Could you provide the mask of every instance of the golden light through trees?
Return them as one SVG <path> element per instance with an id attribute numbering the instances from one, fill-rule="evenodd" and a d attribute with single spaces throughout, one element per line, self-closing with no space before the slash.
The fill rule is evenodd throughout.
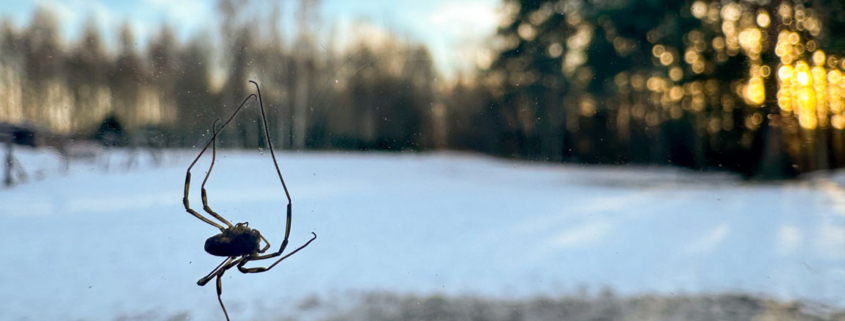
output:
<path id="1" fill-rule="evenodd" d="M 674 119 L 680 118 L 679 110 L 669 105 L 680 102 L 684 110 L 701 113 L 710 102 L 705 97 L 700 78 L 684 82 L 685 70 L 692 76 L 711 74 L 715 65 L 741 53 L 747 57 L 748 73 L 744 81 L 729 85 L 737 98 L 750 107 L 763 107 L 767 101 L 766 90 L 767 82 L 772 81 L 777 83 L 777 97 L 773 97 L 785 116 L 794 116 L 802 128 L 809 129 L 828 126 L 841 130 L 845 127 L 845 82 L 842 69 L 845 65 L 845 59 L 839 59 L 834 55 L 827 55 L 811 37 L 819 35 L 823 30 L 816 11 L 785 1 L 773 12 L 744 3 L 729 3 L 721 7 L 718 2 L 694 1 L 690 7 L 691 14 L 705 23 L 701 28 L 690 31 L 685 37 L 685 45 L 680 57 L 686 68 L 677 64 L 673 46 L 657 42 L 651 48 L 655 66 L 669 67 L 667 74 L 653 72 L 647 79 L 647 89 L 655 93 L 650 100 L 669 110 L 668 115 Z M 707 126 L 711 133 L 731 128 L 729 115 L 723 115 L 722 119 L 711 119 Z M 759 128 L 763 115 L 750 109 L 744 123 L 746 129 L 755 130 Z M 724 111 L 729 113 L 734 107 L 733 98 L 723 95 L 714 103 Z M 772 50 L 778 59 L 775 63 L 764 61 L 765 50 Z M 618 75 L 617 84 L 628 75 L 626 71 Z M 721 86 L 713 85 L 709 93 L 716 94 Z M 775 39 L 768 39 L 771 34 L 777 35 Z M 776 77 L 772 77 L 774 69 Z"/>
<path id="2" fill-rule="evenodd" d="M 793 115 L 803 129 L 814 129 L 820 126 L 831 126 L 840 130 L 845 128 L 845 80 L 842 70 L 845 60 L 825 53 L 816 41 L 806 38 L 820 35 L 822 27 L 816 11 L 786 1 L 778 6 L 776 12 L 769 12 L 766 7 L 755 8 L 747 3 L 728 3 L 722 6 L 717 2 L 695 1 L 690 6 L 691 14 L 703 22 L 703 26 L 686 34 L 684 48 L 677 57 L 672 46 L 656 41 L 650 50 L 656 66 L 670 67 L 666 73 L 653 73 L 647 77 L 646 88 L 655 94 L 649 100 L 668 110 L 671 118 L 679 118 L 679 110 L 670 105 L 680 102 L 684 111 L 701 112 L 710 103 L 729 113 L 734 106 L 732 97 L 723 96 L 714 101 L 705 99 L 701 81 L 708 82 L 698 77 L 684 77 L 711 74 L 715 65 L 741 53 L 747 57 L 748 75 L 744 81 L 728 85 L 738 98 L 750 107 L 762 107 L 767 102 L 766 87 L 768 82 L 776 82 L 778 87 L 776 101 L 785 115 Z M 750 109 L 744 125 L 750 130 L 758 129 L 763 116 Z M 713 132 L 732 127 L 729 120 L 721 121 L 713 119 L 707 127 Z M 767 50 L 772 50 L 778 59 L 776 63 L 763 60 Z M 617 75 L 617 85 L 628 76 L 628 71 Z M 722 86 L 713 85 L 708 93 L 717 94 Z M 773 33 L 777 39 L 768 39 Z M 678 64 L 679 57 L 684 64 Z M 623 95 L 628 92 L 620 90 Z"/>
<path id="3" fill-rule="evenodd" d="M 493 119 L 503 132 L 502 154 L 599 163 L 662 162 L 697 168 L 728 167 L 748 172 L 793 173 L 845 165 L 845 132 L 843 72 L 845 61 L 840 55 L 843 48 L 840 18 L 845 7 L 824 1 L 772 0 L 599 1 L 595 0 L 505 0 L 506 15 L 494 41 L 498 52 L 482 72 L 480 81 L 492 94 Z M 536 152 L 533 146 L 551 146 L 549 150 Z"/>
<path id="4" fill-rule="evenodd" d="M 814 40 L 806 40 L 801 35 L 802 30 L 812 36 L 821 33 L 821 26 L 815 12 L 798 5 L 793 7 L 784 3 L 779 6 L 778 13 L 783 22 L 782 28 L 778 33 L 775 53 L 779 59 L 777 103 L 784 115 L 794 115 L 802 128 L 809 129 L 831 126 L 842 131 L 845 126 L 843 104 L 845 83 L 841 76 L 841 66 L 834 55 L 828 56 L 820 49 Z"/>

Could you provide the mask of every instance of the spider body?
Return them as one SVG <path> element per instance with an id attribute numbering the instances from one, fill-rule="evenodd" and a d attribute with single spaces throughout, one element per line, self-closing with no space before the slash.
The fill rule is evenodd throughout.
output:
<path id="1" fill-rule="evenodd" d="M 249 228 L 247 223 L 237 223 L 235 226 L 229 227 L 220 233 L 211 237 L 206 240 L 204 250 L 211 255 L 225 257 L 251 255 L 259 252 L 261 236 L 259 231 L 255 229 Z"/>
<path id="2" fill-rule="evenodd" d="M 250 94 L 219 129 L 216 127 L 217 119 L 212 126 L 212 137 L 187 169 L 184 191 L 183 204 L 188 213 L 209 225 L 219 229 L 220 233 L 207 239 L 204 248 L 206 252 L 212 255 L 226 257 L 218 266 L 205 276 L 199 279 L 197 285 L 204 286 L 211 280 L 216 278 L 217 297 L 225 316 L 228 321 L 229 317 L 221 297 L 222 293 L 222 277 L 225 272 L 233 268 L 242 273 L 260 273 L 268 271 L 284 260 L 306 247 L 316 239 L 316 234 L 312 232 L 312 238 L 299 247 L 290 252 L 283 255 L 288 244 L 291 232 L 292 212 L 292 201 L 277 162 L 270 137 L 268 124 L 261 99 L 260 90 L 257 83 L 250 81 L 256 88 L 257 94 Z M 216 137 L 234 118 L 242 109 L 251 98 L 257 98 L 261 113 L 264 132 L 267 144 L 277 173 L 287 199 L 286 216 L 284 237 L 277 252 L 264 253 L 271 247 L 269 242 L 258 230 L 250 228 L 247 223 L 238 223 L 234 225 L 219 214 L 212 210 L 208 203 L 208 196 L 205 186 L 211 174 L 216 158 Z M 204 216 L 190 207 L 189 196 L 191 177 L 191 169 L 210 146 L 212 150 L 212 157 L 210 165 L 201 186 L 201 194 L 204 211 L 222 224 Z M 275 258 L 273 263 L 265 267 L 247 267 L 246 263 L 261 261 Z"/>

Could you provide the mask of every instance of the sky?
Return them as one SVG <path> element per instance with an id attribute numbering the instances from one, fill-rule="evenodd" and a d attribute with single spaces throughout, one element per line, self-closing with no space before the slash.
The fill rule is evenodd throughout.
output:
<path id="1" fill-rule="evenodd" d="M 459 1 L 437 0 L 420 1 L 402 0 L 363 0 L 359 1 L 323 0 L 320 5 L 321 26 L 332 26 L 339 31 L 350 30 L 351 25 L 364 23 L 377 32 L 389 31 L 404 39 L 425 44 L 431 50 L 438 71 L 446 77 L 455 75 L 458 70 L 471 70 L 475 65 L 476 57 L 485 51 L 485 45 L 495 32 L 499 20 L 498 15 L 501 0 L 471 0 Z M 28 26 L 34 10 L 40 6 L 50 8 L 59 18 L 64 41 L 76 41 L 86 21 L 91 18 L 95 19 L 108 42 L 115 43 L 120 25 L 127 21 L 132 27 L 141 50 L 151 35 L 155 35 L 163 22 L 176 29 L 179 38 L 184 41 L 206 30 L 215 35 L 218 30 L 216 0 L 184 0 L 178 1 L 154 0 L 121 1 L 115 0 L 31 0 L 27 1 L 0 1 L 0 17 L 11 20 L 18 27 Z M 297 0 L 283 0 L 284 21 L 295 21 L 292 16 L 297 6 Z"/>

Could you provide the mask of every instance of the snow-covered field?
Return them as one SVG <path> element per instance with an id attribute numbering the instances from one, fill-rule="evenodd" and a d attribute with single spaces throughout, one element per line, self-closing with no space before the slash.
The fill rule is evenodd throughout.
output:
<path id="1" fill-rule="evenodd" d="M 316 300 L 342 302 L 355 293 L 383 290 L 398 293 L 476 295 L 506 299 L 596 291 L 607 287 L 622 295 L 654 293 L 663 295 L 738 292 L 785 300 L 806 300 L 845 309 L 845 185 L 838 179 L 815 174 L 812 180 L 773 184 L 746 183 L 724 174 L 689 172 L 671 168 L 589 167 L 536 164 L 463 154 L 281 153 L 278 160 L 295 202 L 291 246 L 303 244 L 314 231 L 320 236 L 313 244 L 267 273 L 244 275 L 232 269 L 223 278 L 223 298 L 233 320 L 277 320 L 281 314 L 305 320 L 318 317 L 301 308 Z M 203 252 L 204 240 L 218 231 L 186 213 L 181 202 L 185 170 L 196 150 L 167 152 L 157 169 L 142 159 L 132 170 L 125 170 L 126 151 L 102 154 L 97 162 L 73 161 L 65 174 L 58 159 L 51 152 L 18 149 L 17 157 L 30 173 L 30 182 L 0 192 L 0 252 L 5 258 L 0 270 L 0 320 L 223 320 L 213 283 L 201 288 L 195 282 L 222 261 Z M 267 152 L 223 151 L 208 184 L 210 206 L 229 219 L 260 229 L 276 249 L 283 237 L 285 197 Z M 192 206 L 201 211 L 199 186 L 210 157 L 193 169 Z"/>

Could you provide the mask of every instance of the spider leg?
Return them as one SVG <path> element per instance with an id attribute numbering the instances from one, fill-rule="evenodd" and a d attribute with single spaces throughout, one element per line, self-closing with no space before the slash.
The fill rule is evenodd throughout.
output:
<path id="1" fill-rule="evenodd" d="M 189 193 L 191 174 L 188 170 L 186 177 L 184 192 L 183 203 L 187 212 L 206 223 L 216 227 L 221 230 L 226 230 L 222 226 L 214 222 L 203 216 L 194 210 L 190 208 L 188 197 Z"/>
<path id="2" fill-rule="evenodd" d="M 200 152 L 188 168 L 186 172 L 186 176 L 183 201 L 185 207 L 187 212 L 206 223 L 218 228 L 222 231 L 225 230 L 222 226 L 203 216 L 194 210 L 190 208 L 188 196 L 189 194 L 191 175 L 191 170 L 193 167 L 216 138 L 220 131 L 233 120 L 236 115 L 242 110 L 249 99 L 257 96 L 254 94 L 250 94 L 245 99 L 223 125 L 215 132 L 210 140 Z"/>
<path id="3" fill-rule="evenodd" d="M 212 126 L 212 133 L 214 134 L 211 141 L 212 143 L 212 158 L 210 166 L 204 179 L 201 185 L 201 195 L 203 206 L 204 211 L 225 224 L 229 227 L 233 226 L 232 224 L 220 215 L 212 210 L 208 204 L 207 196 L 207 192 L 205 186 L 209 178 L 216 160 L 216 124 L 218 120 L 215 120 Z"/>
<path id="4" fill-rule="evenodd" d="M 261 235 L 259 234 L 261 240 L 263 240 L 266 244 L 263 248 L 258 251 L 259 253 L 263 253 L 267 251 L 266 250 L 270 248 L 271 246 L 268 240 Z"/>
<path id="5" fill-rule="evenodd" d="M 301 246 L 290 253 L 280 258 L 269 266 L 265 268 L 265 267 L 244 268 L 244 266 L 248 261 L 269 259 L 280 256 L 282 252 L 271 253 L 271 254 L 253 257 L 240 261 L 237 265 L 240 272 L 245 273 L 259 273 L 267 271 L 271 269 L 282 261 L 296 253 L 309 245 L 313 241 L 316 239 L 317 235 L 312 232 L 313 236 L 311 239 Z"/>
<path id="6" fill-rule="evenodd" d="M 225 271 L 226 270 L 222 270 L 221 272 L 217 274 L 216 283 L 216 285 L 218 300 L 224 312 L 227 321 L 230 321 L 227 310 L 226 309 L 224 304 L 223 303 L 221 295 L 222 295 L 222 283 L 221 278 Z"/>
<path id="7" fill-rule="evenodd" d="M 216 267 L 209 273 L 198 281 L 197 284 L 200 286 L 204 286 L 218 271 L 223 265 L 229 262 L 235 258 L 236 257 L 228 257 Z"/>
<path id="8" fill-rule="evenodd" d="M 279 250 L 275 256 L 281 255 L 284 251 L 289 241 L 289 237 L 291 229 L 292 215 L 292 201 L 279 167 L 272 145 L 272 141 L 270 138 L 269 128 L 266 115 L 263 106 L 263 102 L 259 86 L 255 81 L 248 81 L 255 85 L 261 114 L 265 135 L 274 165 L 286 195 L 288 201 L 287 208 L 285 235 Z"/>
<path id="9" fill-rule="evenodd" d="M 218 300 L 221 306 L 228 321 L 230 320 L 226 309 L 221 297 L 222 293 L 222 283 L 221 279 L 225 272 L 233 266 L 249 259 L 249 256 L 243 256 L 239 259 L 234 259 L 237 257 L 230 257 L 225 260 L 216 268 L 208 275 L 204 277 L 198 281 L 198 285 L 202 286 L 206 284 L 212 277 L 216 276 L 216 284 Z"/>

